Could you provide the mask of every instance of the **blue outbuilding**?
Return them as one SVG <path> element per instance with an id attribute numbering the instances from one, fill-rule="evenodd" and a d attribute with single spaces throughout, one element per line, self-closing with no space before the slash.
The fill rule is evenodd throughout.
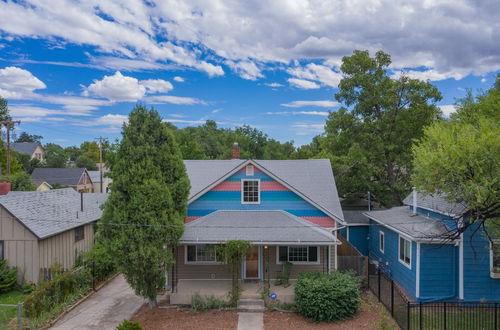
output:
<path id="1" fill-rule="evenodd" d="M 465 206 L 448 203 L 442 196 L 432 196 L 414 192 L 404 200 L 405 206 L 382 210 L 363 212 L 369 218 L 367 228 L 368 255 L 371 262 L 376 264 L 390 276 L 407 294 L 410 299 L 416 301 L 500 301 L 500 241 L 494 239 L 490 240 L 483 229 L 473 226 L 469 228 L 457 239 L 450 239 L 450 235 L 460 223 L 467 220 L 462 216 L 466 211 Z M 362 248 L 364 244 L 353 243 L 360 239 L 352 237 L 352 227 L 349 227 L 349 242 Z"/>

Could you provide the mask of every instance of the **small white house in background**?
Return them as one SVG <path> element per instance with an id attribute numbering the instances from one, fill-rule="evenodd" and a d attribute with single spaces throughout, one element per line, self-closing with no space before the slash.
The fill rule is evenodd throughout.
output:
<path id="1" fill-rule="evenodd" d="M 12 143 L 11 146 L 12 149 L 21 154 L 29 154 L 31 159 L 37 159 L 40 161 L 44 161 L 45 159 L 45 150 L 42 145 L 38 142 L 19 142 L 15 143 Z"/>
<path id="2" fill-rule="evenodd" d="M 101 192 L 101 181 L 100 172 L 99 170 L 97 171 L 88 171 L 91 180 L 93 184 L 93 191 L 96 192 Z M 103 171 L 102 184 L 102 192 L 104 193 L 108 191 L 109 186 L 112 181 L 112 179 L 108 177 L 106 177 L 106 172 L 109 172 L 108 171 L 105 167 Z"/>
<path id="3" fill-rule="evenodd" d="M 61 264 L 64 269 L 68 269 L 73 266 L 78 255 L 90 249 L 93 243 L 94 235 L 94 224 L 102 215 L 101 207 L 107 198 L 107 194 L 93 193 L 80 194 L 71 188 L 43 191 L 16 191 L 0 196 L 0 259 L 6 259 L 9 265 L 18 267 L 18 279 L 20 283 L 31 281 L 36 283 L 48 275 L 48 269 L 57 262 Z"/>

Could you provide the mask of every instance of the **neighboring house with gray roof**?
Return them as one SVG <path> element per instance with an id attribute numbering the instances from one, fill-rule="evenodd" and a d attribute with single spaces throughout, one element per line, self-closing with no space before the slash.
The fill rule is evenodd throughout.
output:
<path id="1" fill-rule="evenodd" d="M 65 187 L 70 187 L 79 192 L 94 192 L 93 182 L 88 172 L 85 168 L 35 168 L 31 175 L 31 177 L 37 186 L 41 185 L 44 182 L 52 186 L 57 185 Z"/>
<path id="2" fill-rule="evenodd" d="M 0 258 L 7 260 L 10 266 L 16 266 L 18 270 L 19 282 L 23 283 L 28 281 L 37 282 L 45 278 L 48 270 L 56 262 L 61 264 L 64 269 L 68 269 L 73 266 L 78 255 L 90 249 L 93 243 L 94 233 L 94 224 L 102 215 L 101 207 L 107 198 L 106 194 L 89 193 L 81 194 L 70 188 L 43 191 L 16 191 L 0 196 Z"/>
<path id="3" fill-rule="evenodd" d="M 30 155 L 30 159 L 37 159 L 42 162 L 45 160 L 45 150 L 41 144 L 42 143 L 36 142 L 14 142 L 16 143 L 11 143 L 11 148 L 17 152 L 21 154 L 26 154 Z"/>
<path id="4" fill-rule="evenodd" d="M 233 240 L 249 241 L 251 245 L 242 266 L 241 280 L 253 280 L 276 279 L 285 262 L 293 263 L 290 277 L 295 280 L 300 272 L 317 270 L 327 272 L 337 268 L 337 246 L 336 227 L 344 221 L 330 161 L 326 159 L 302 160 L 188 160 L 184 161 L 191 184 L 185 228 L 178 247 L 175 252 L 176 263 L 169 272 L 169 285 L 172 289 L 171 303 L 190 303 L 190 289 L 182 289 L 208 280 L 226 283 L 231 277 L 228 266 L 218 259 L 215 245 Z"/>
<path id="5" fill-rule="evenodd" d="M 415 191 L 403 200 L 406 205 L 389 209 L 364 212 L 365 216 L 369 218 L 367 239 L 369 243 L 368 250 L 369 259 L 388 274 L 399 286 L 405 290 L 409 298 L 416 301 L 461 301 L 466 302 L 489 301 L 498 302 L 500 298 L 500 237 L 494 237 L 490 240 L 483 228 L 477 224 L 470 227 L 461 234 L 459 239 L 450 239 L 452 233 L 464 222 L 468 222 L 465 205 L 449 203 L 442 195 L 430 195 Z"/>
<path id="6" fill-rule="evenodd" d="M 101 192 L 101 175 L 100 171 L 96 170 L 98 171 L 88 171 L 88 173 L 92 182 L 93 186 L 93 191 L 96 192 Z M 108 192 L 108 188 L 110 184 L 112 181 L 112 179 L 106 176 L 106 172 L 108 172 L 107 170 L 103 170 L 102 181 L 102 192 Z"/>

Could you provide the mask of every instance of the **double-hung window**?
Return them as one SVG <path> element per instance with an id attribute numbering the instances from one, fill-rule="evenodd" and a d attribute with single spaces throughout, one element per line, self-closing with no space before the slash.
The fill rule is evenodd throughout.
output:
<path id="1" fill-rule="evenodd" d="M 379 250 L 383 253 L 384 253 L 385 245 L 385 236 L 383 231 L 379 231 Z"/>
<path id="2" fill-rule="evenodd" d="M 399 239 L 399 261 L 409 268 L 411 268 L 411 241 L 408 240 L 400 236 Z"/>
<path id="3" fill-rule="evenodd" d="M 242 180 L 242 203 L 245 204 L 259 204 L 260 202 L 260 181 L 257 179 L 245 179 L 247 180 Z"/>
<path id="4" fill-rule="evenodd" d="M 216 249 L 216 245 L 187 245 L 187 252 L 186 261 L 189 263 L 215 263 L 219 262 L 217 255 Z"/>
<path id="5" fill-rule="evenodd" d="M 278 249 L 278 263 L 288 262 L 295 263 L 319 263 L 319 247 L 315 246 L 280 246 Z"/>
<path id="6" fill-rule="evenodd" d="M 500 278 L 500 240 L 494 240 L 491 244 L 491 271 L 492 275 L 496 278 Z"/>

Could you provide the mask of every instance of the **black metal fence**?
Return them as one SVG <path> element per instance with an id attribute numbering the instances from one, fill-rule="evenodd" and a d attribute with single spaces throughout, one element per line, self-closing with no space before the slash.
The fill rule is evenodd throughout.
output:
<path id="1" fill-rule="evenodd" d="M 394 319 L 402 329 L 413 330 L 413 329 L 426 330 L 451 329 L 456 330 L 500 330 L 500 302 L 449 302 L 417 303 L 409 301 L 404 293 L 386 273 L 374 264 L 369 263 L 368 268 L 368 286 L 378 299 L 388 310 Z"/>

